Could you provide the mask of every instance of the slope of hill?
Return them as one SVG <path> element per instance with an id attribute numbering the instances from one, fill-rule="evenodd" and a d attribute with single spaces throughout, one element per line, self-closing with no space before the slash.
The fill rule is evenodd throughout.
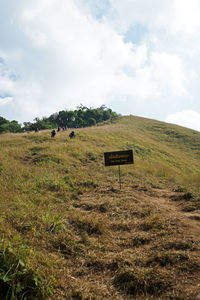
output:
<path id="1" fill-rule="evenodd" d="M 68 136 L 69 131 L 60 132 L 52 139 L 49 131 L 35 133 L 5 134 L 0 136 L 0 231 L 1 235 L 0 256 L 0 298 L 9 299 L 142 299 L 197 299 L 200 292 L 199 282 L 200 268 L 199 222 L 200 218 L 200 133 L 181 127 L 143 118 L 130 116 L 124 117 L 109 125 L 81 129 L 77 129 L 77 137 L 71 141 Z M 104 167 L 103 153 L 109 151 L 125 150 L 133 148 L 135 164 L 121 167 L 123 189 L 119 190 L 117 167 Z"/>

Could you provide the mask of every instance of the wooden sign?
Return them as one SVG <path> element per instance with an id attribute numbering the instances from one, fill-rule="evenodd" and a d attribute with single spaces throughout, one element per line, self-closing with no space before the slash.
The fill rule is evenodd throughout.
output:
<path id="1" fill-rule="evenodd" d="M 105 166 L 124 165 L 127 164 L 132 164 L 134 163 L 133 156 L 133 151 L 131 150 L 124 150 L 126 151 L 122 151 L 108 152 L 104 153 L 104 156 Z"/>

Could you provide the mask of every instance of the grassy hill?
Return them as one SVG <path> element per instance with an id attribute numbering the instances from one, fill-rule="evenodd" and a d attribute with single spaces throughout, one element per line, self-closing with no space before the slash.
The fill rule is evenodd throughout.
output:
<path id="1" fill-rule="evenodd" d="M 108 125 L 80 129 L 76 129 L 77 137 L 71 141 L 68 136 L 69 131 L 59 132 L 54 138 L 50 138 L 50 131 L 34 133 L 4 134 L 0 137 L 0 299 L 102 299 L 159 299 L 194 300 L 200 293 L 199 281 L 200 269 L 199 220 L 200 222 L 200 132 L 140 117 L 128 116 Z M 122 189 L 119 188 L 117 167 L 104 167 L 103 152 L 123 150 L 133 149 L 135 165 L 121 166 Z"/>

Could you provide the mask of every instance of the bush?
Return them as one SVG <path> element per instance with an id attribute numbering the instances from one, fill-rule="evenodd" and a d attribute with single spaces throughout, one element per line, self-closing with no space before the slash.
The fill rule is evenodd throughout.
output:
<path id="1" fill-rule="evenodd" d="M 47 294 L 46 283 L 45 279 L 41 276 L 37 270 L 33 270 L 27 266 L 25 261 L 27 254 L 27 250 L 25 245 L 21 245 L 16 253 L 13 246 L 9 243 L 6 244 L 2 237 L 2 243 L 0 253 L 0 299 L 30 299 L 44 299 Z"/>

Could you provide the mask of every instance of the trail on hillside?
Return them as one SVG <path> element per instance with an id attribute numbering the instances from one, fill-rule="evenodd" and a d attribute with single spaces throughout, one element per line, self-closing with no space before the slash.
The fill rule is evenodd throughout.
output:
<path id="1" fill-rule="evenodd" d="M 162 189 L 160 190 L 156 189 L 158 190 L 154 190 L 155 196 L 151 197 L 151 199 L 152 203 L 156 205 L 159 210 L 163 213 L 167 215 L 168 214 L 180 223 L 180 229 L 184 235 L 185 236 L 194 237 L 195 239 L 199 239 L 200 230 L 199 225 L 200 227 L 200 211 L 187 212 L 182 210 L 183 206 L 183 204 L 181 200 L 181 194 L 176 192 L 174 192 L 167 190 Z M 174 202 L 173 199 L 177 199 Z M 180 199 L 179 201 L 177 200 Z"/>
<path id="2" fill-rule="evenodd" d="M 72 298 L 76 299 L 180 299 L 195 300 L 200 293 L 198 278 L 200 274 L 200 258 L 199 237 L 200 211 L 189 212 L 183 211 L 184 204 L 182 198 L 183 193 L 162 189 L 123 184 L 121 191 L 116 188 L 100 187 L 92 191 L 85 193 L 73 202 L 74 210 L 79 219 L 79 233 L 87 231 L 87 249 L 84 259 L 79 259 L 67 269 L 77 280 L 73 281 L 66 277 L 63 283 L 63 289 L 71 289 L 75 291 L 80 291 L 80 295 L 96 295 L 86 298 Z M 159 275 L 165 284 L 164 290 L 158 293 L 153 291 L 151 283 L 145 282 L 146 292 L 142 293 L 139 282 L 135 291 L 127 287 L 126 283 L 117 281 L 125 269 L 136 270 L 140 273 L 155 270 L 156 277 L 154 285 L 159 281 Z M 57 299 L 65 299 L 65 290 L 59 295 Z"/>

